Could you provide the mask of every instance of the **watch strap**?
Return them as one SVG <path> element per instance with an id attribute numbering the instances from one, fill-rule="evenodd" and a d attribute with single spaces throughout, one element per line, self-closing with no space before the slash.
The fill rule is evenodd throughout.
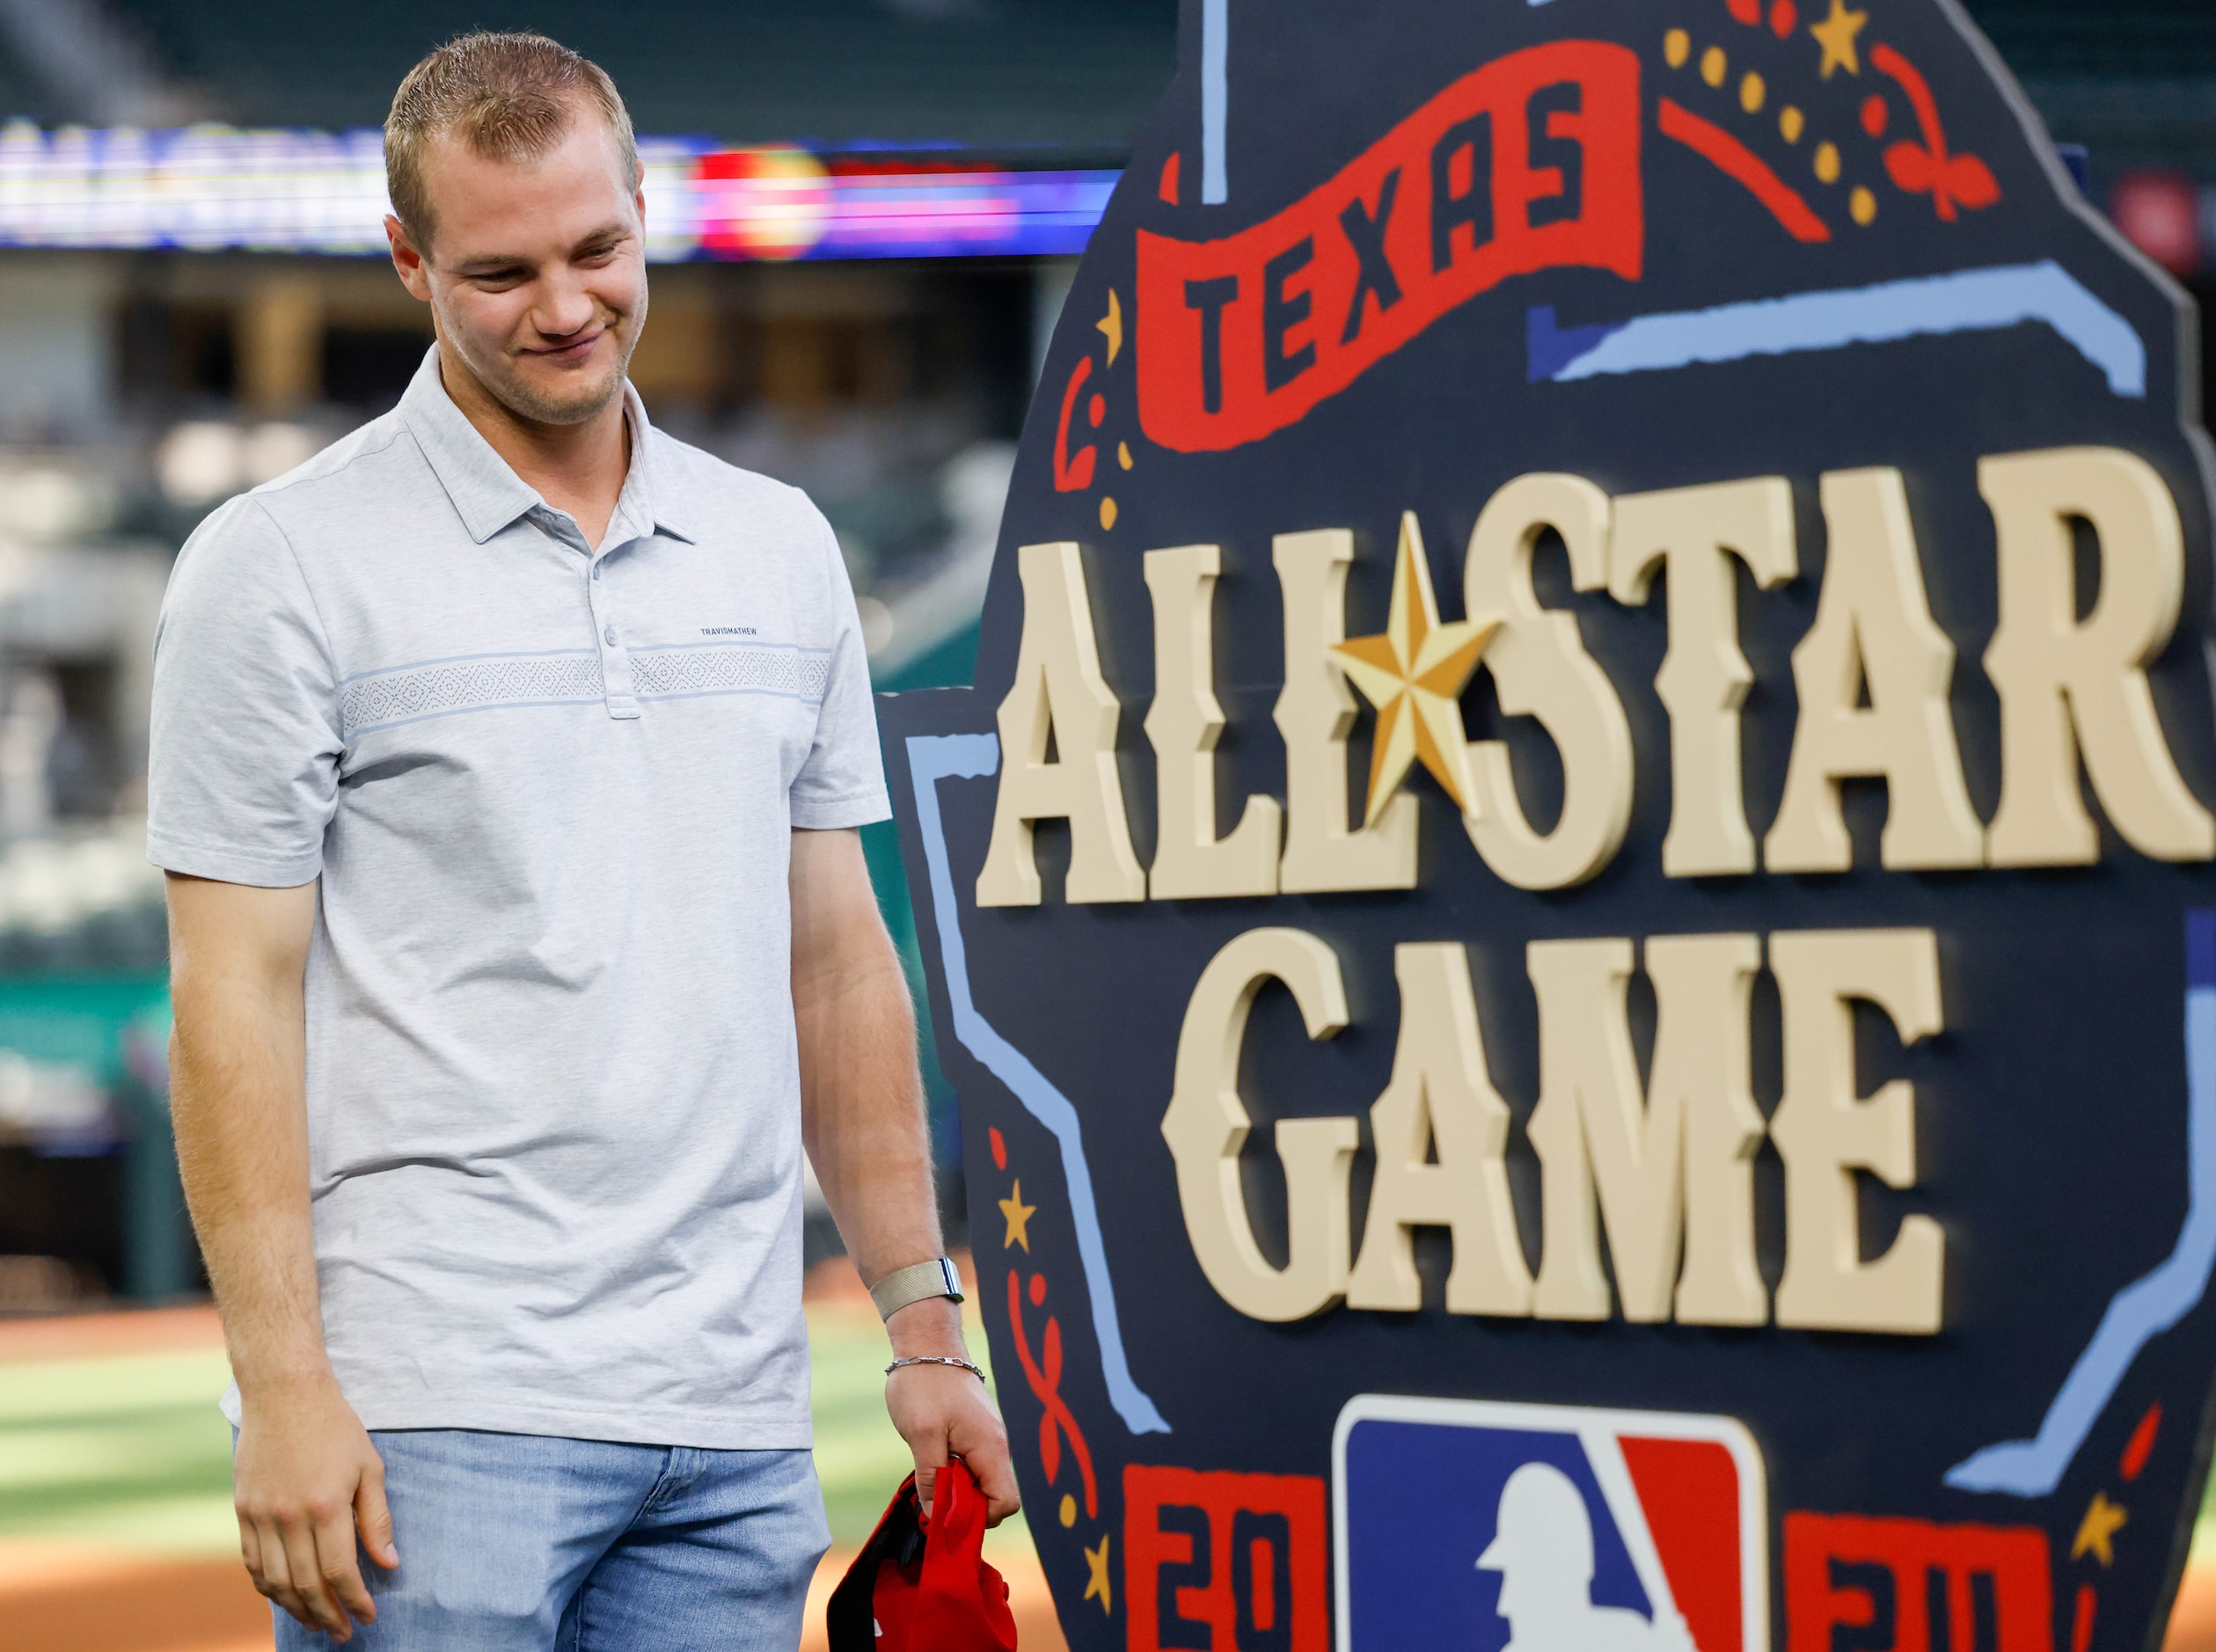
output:
<path id="1" fill-rule="evenodd" d="M 941 1256 L 903 1268 L 884 1277 L 870 1289 L 870 1295 L 881 1319 L 889 1319 L 896 1312 L 915 1302 L 935 1297 L 946 1297 L 959 1304 L 965 1299 L 956 1266 L 950 1259 Z"/>

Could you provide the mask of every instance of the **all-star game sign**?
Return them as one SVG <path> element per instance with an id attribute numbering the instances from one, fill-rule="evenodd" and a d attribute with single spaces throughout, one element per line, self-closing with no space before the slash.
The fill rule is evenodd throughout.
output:
<path id="1" fill-rule="evenodd" d="M 1078 273 L 1014 475 L 974 689 L 882 705 L 942 1056 L 962 1096 L 975 1254 L 1029 1517 L 1073 1648 L 1225 1652 L 2041 1652 L 2154 1645 L 2201 1488 L 2216 1357 L 2216 700 L 2211 700 L 2210 473 L 2183 297 L 2088 210 L 2022 96 L 1952 0 L 1189 0 L 1178 77 Z"/>

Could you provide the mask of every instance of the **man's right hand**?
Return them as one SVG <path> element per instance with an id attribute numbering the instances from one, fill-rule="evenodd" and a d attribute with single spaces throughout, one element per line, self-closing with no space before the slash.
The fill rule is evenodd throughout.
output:
<path id="1" fill-rule="evenodd" d="M 255 1395 L 245 1402 L 234 1463 L 235 1501 L 244 1561 L 258 1590 L 311 1630 L 321 1630 L 340 1643 L 351 1639 L 354 1622 L 372 1623 L 377 1612 L 356 1560 L 356 1543 L 388 1571 L 399 1564 L 384 1488 L 384 1466 L 368 1435 L 333 1379 L 327 1378 Z"/>

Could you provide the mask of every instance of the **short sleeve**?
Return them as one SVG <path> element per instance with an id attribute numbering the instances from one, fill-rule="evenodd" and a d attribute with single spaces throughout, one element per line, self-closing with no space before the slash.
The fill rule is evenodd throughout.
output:
<path id="1" fill-rule="evenodd" d="M 149 759 L 149 859 L 172 872 L 241 884 L 288 888 L 312 881 L 321 873 L 324 832 L 335 808 L 340 754 L 336 679 L 328 646 L 293 549 L 262 501 L 250 495 L 231 501 L 206 520 L 180 552 L 163 605 L 155 652 Z"/>
<path id="2" fill-rule="evenodd" d="M 811 509 L 827 567 L 824 577 L 830 640 L 823 698 L 819 707 L 812 749 L 789 791 L 790 822 L 796 829 L 827 830 L 857 827 L 889 818 L 890 811 L 883 775 L 867 656 L 854 597 L 834 534 L 820 515 Z"/>

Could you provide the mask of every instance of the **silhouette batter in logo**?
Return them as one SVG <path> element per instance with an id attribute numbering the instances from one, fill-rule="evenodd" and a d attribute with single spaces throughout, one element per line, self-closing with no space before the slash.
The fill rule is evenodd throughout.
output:
<path id="1" fill-rule="evenodd" d="M 1595 1558 L 1591 1519 L 1583 1497 L 1569 1477 L 1553 1466 L 1532 1462 L 1515 1469 L 1503 1487 L 1497 1509 L 1495 1537 L 1474 1564 L 1501 1575 L 1496 1612 L 1510 1625 L 1510 1639 L 1502 1652 L 1694 1652 L 1688 1635 L 1663 1627 L 1630 1610 L 1594 1605 L 1591 1595 Z"/>

